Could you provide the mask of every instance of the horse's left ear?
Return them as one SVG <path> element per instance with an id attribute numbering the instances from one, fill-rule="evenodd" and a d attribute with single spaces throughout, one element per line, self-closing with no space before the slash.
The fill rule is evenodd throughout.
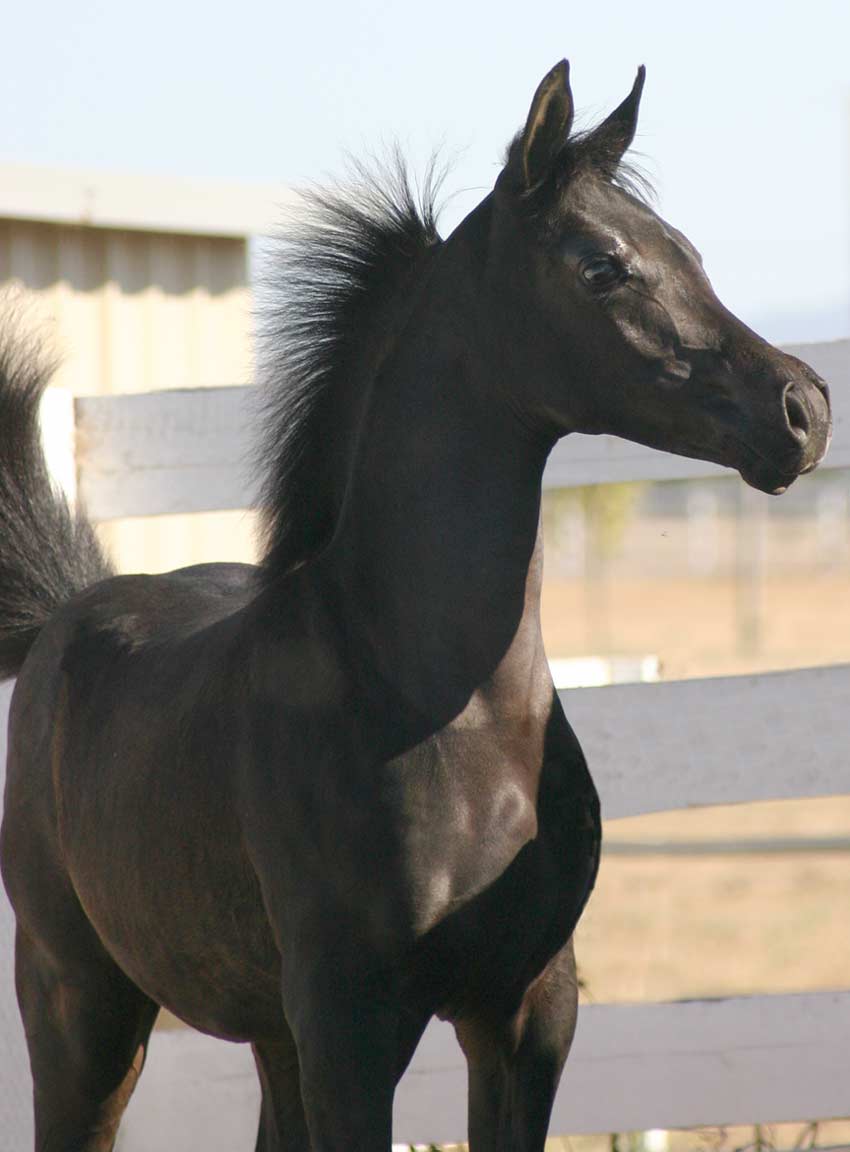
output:
<path id="1" fill-rule="evenodd" d="M 524 130 L 511 147 L 509 165 L 516 168 L 519 183 L 526 191 L 538 187 L 550 173 L 560 152 L 566 143 L 573 120 L 574 106 L 569 81 L 569 63 L 565 58 L 552 68 L 542 80 L 535 93 Z"/>
<path id="2" fill-rule="evenodd" d="M 640 65 L 631 92 L 621 104 L 599 125 L 590 133 L 587 142 L 598 148 L 607 163 L 616 166 L 630 146 L 634 138 L 637 126 L 640 101 L 645 79 L 645 67 Z"/>

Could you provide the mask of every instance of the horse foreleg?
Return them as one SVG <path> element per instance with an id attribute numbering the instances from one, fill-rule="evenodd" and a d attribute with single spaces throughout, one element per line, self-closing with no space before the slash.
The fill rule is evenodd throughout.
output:
<path id="1" fill-rule="evenodd" d="M 357 1148 L 351 1128 L 354 1112 L 344 1112 L 340 1118 L 336 1097 L 353 1070 L 345 1067 L 340 1070 L 339 1081 L 327 1090 L 313 1089 L 322 1098 L 312 1103 L 312 1121 L 317 1140 L 311 1145 L 302 1098 L 301 1071 L 292 1037 L 273 1043 L 256 1043 L 252 1045 L 262 1089 L 262 1106 L 256 1152 L 307 1152 L 332 1147 Z M 427 1013 L 402 1011 L 398 1015 L 391 1050 L 394 1056 L 392 1076 L 389 1091 L 391 1109 L 393 1089 L 407 1066 L 427 1023 Z M 302 1042 L 307 1053 L 320 1052 L 326 1042 L 321 1040 L 321 1031 L 317 1031 L 314 1037 Z M 341 1123 L 344 1136 L 342 1144 L 328 1143 Z M 370 1149 L 384 1146 L 374 1142 L 375 1133 L 367 1129 L 364 1134 Z M 371 1077 L 366 1085 L 367 1092 L 374 1082 Z M 355 1085 L 350 1091 L 360 1092 Z M 306 1055 L 307 1060 L 319 1058 Z"/>
<path id="2" fill-rule="evenodd" d="M 409 1010 L 396 1001 L 389 989 L 383 997 L 359 988 L 355 977 L 349 984 L 337 973 L 332 980 L 301 982 L 283 997 L 297 1046 L 301 1079 L 301 1095 L 314 1152 L 389 1152 L 391 1146 L 393 1098 L 396 1084 L 405 1069 L 427 1023 L 428 1013 Z"/>
<path id="3" fill-rule="evenodd" d="M 457 1034 L 469 1066 L 469 1152 L 543 1152 L 554 1098 L 574 1034 L 577 1011 L 577 985 L 571 940 L 529 989 L 518 1012 L 509 1019 L 478 1018 L 461 1021 L 456 1026 Z"/>
<path id="4" fill-rule="evenodd" d="M 311 1146 L 301 1096 L 299 1063 L 294 1041 L 289 1036 L 278 1041 L 255 1042 L 252 1047 L 262 1090 L 262 1103 L 256 1152 L 310 1152 Z"/>
<path id="5" fill-rule="evenodd" d="M 142 1070 L 148 1038 L 159 1008 L 103 954 L 84 960 L 77 954 L 71 964 L 48 954 L 19 930 L 16 941 L 16 984 L 33 1074 L 36 1152 L 111 1152 L 123 1111 Z"/>

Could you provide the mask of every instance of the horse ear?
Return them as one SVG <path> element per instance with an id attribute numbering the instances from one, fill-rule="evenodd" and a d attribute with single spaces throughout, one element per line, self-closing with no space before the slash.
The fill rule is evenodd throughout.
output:
<path id="1" fill-rule="evenodd" d="M 598 149 L 607 163 L 616 166 L 630 146 L 634 138 L 637 126 L 640 101 L 645 79 L 645 68 L 642 64 L 638 69 L 636 78 L 631 91 L 624 101 L 596 128 L 588 135 L 587 144 L 593 149 Z"/>
<path id="2" fill-rule="evenodd" d="M 541 184 L 551 170 L 567 139 L 573 121 L 574 105 L 569 83 L 569 62 L 565 59 L 554 66 L 543 79 L 536 90 L 524 129 L 511 151 L 511 162 L 518 165 L 521 185 L 529 191 Z"/>

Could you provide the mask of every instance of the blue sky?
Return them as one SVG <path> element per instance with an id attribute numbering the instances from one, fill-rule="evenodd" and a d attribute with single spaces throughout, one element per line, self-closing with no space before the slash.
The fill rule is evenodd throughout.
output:
<path id="1" fill-rule="evenodd" d="M 688 4 L 654 0 L 517 3 L 373 2 L 198 4 L 149 0 L 145 5 L 78 0 L 73 4 L 50 2 L 7 5 L 3 15 L 4 64 L 0 74 L 0 161 L 82 166 L 241 181 L 302 182 L 340 171 L 346 150 L 358 154 L 397 138 L 420 167 L 435 144 L 456 162 L 446 189 L 456 193 L 443 219 L 448 227 L 492 185 L 505 142 L 524 119 L 537 80 L 562 55 L 571 59 L 574 94 L 585 123 L 602 114 L 625 96 L 639 62 L 649 69 L 637 147 L 658 187 L 660 211 L 695 240 L 720 295 L 731 308 L 774 340 L 850 336 L 850 5 L 844 0 Z"/>

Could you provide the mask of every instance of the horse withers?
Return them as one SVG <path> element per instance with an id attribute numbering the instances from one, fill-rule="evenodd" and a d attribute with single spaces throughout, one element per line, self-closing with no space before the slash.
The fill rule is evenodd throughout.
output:
<path id="1" fill-rule="evenodd" d="M 595 787 L 551 682 L 541 637 L 539 508 L 543 467 L 554 442 L 571 431 L 611 434 L 733 467 L 758 490 L 779 493 L 824 456 L 831 426 L 827 387 L 806 365 L 765 343 L 719 304 L 693 246 L 644 202 L 623 159 L 635 131 L 644 70 L 626 100 L 595 129 L 576 135 L 566 61 L 545 76 L 493 190 L 445 241 L 436 234 L 430 193 L 417 205 L 401 170 L 345 193 L 314 193 L 311 216 L 284 244 L 263 330 L 266 549 L 260 566 L 209 565 L 156 576 L 113 576 L 84 517 L 72 515 L 52 490 L 39 447 L 36 404 L 47 373 L 7 343 L 0 377 L 0 666 L 17 681 L 12 708 L 1 869 L 17 919 L 17 986 L 34 1079 L 36 1146 L 42 1152 L 107 1152 L 141 1067 L 159 1005 L 211 1035 L 252 1044 L 263 1093 L 257 1150 L 388 1150 L 394 1088 L 432 1014 L 452 1021 L 469 1064 L 469 1128 L 472 1151 L 540 1152 L 577 1013 L 572 934 L 596 878 L 601 826 Z"/>

